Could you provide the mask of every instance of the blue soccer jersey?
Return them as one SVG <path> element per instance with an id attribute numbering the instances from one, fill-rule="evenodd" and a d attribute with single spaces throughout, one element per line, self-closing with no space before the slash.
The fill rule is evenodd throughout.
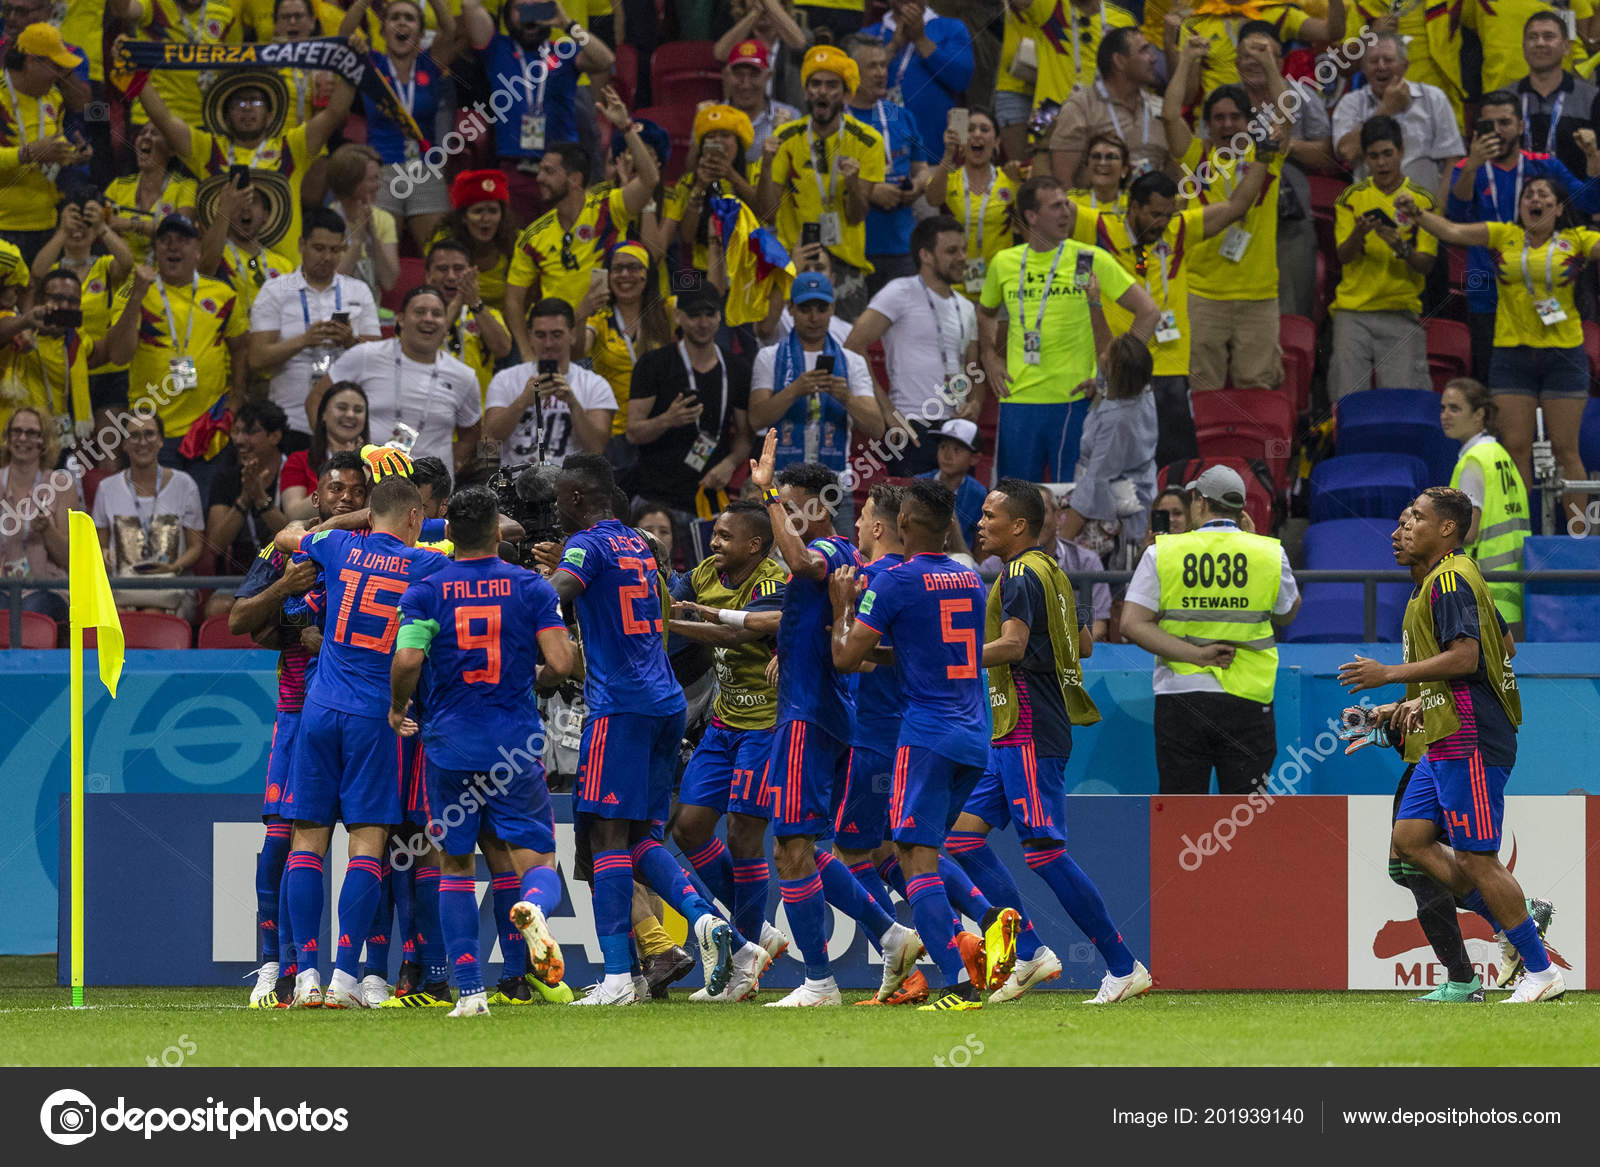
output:
<path id="1" fill-rule="evenodd" d="M 391 657 L 399 625 L 398 602 L 409 585 L 444 568 L 450 561 L 438 553 L 410 547 L 388 533 L 329 530 L 304 536 L 299 549 L 323 570 L 329 620 L 315 673 L 308 685 L 306 700 L 338 711 L 381 719 L 386 718 L 389 705 Z"/>
<path id="2" fill-rule="evenodd" d="M 859 748 L 867 748 L 886 755 L 899 737 L 904 701 L 897 669 L 891 667 L 880 666 L 858 675 L 855 694 L 855 725 L 850 744 Z M 861 569 L 860 574 L 870 586 L 877 577 L 905 562 L 900 554 L 885 554 Z M 885 647 L 892 647 L 891 637 L 883 636 L 880 642 Z"/>
<path id="3" fill-rule="evenodd" d="M 546 629 L 564 630 L 557 593 L 542 577 L 492 556 L 455 562 L 407 588 L 400 602 L 399 647 L 421 648 L 427 655 L 423 678 L 427 696 L 421 731 L 428 758 L 445 769 L 486 772 L 517 749 L 541 755 L 541 724 L 532 690 L 540 658 L 536 637 Z"/>
<path id="4" fill-rule="evenodd" d="M 956 762 L 985 766 L 989 751 L 987 686 L 981 662 L 986 606 L 985 592 L 976 573 L 942 554 L 923 553 L 913 557 L 895 569 L 878 574 L 859 602 L 856 619 L 882 636 L 891 638 L 905 703 L 899 742 L 937 753 Z"/>
<path id="5" fill-rule="evenodd" d="M 611 518 L 569 537 L 559 568 L 577 579 L 583 588 L 577 600 L 577 612 L 583 639 L 586 702 L 591 719 L 617 713 L 665 715 L 686 709 L 682 688 L 674 677 L 663 641 L 663 614 L 656 563 L 650 545 L 634 530 Z"/>
<path id="6" fill-rule="evenodd" d="M 834 668 L 830 641 L 833 610 L 828 587 L 829 576 L 843 566 L 861 566 L 861 558 L 852 543 L 839 535 L 814 540 L 808 548 L 826 558 L 827 574 L 820 582 L 791 575 L 786 590 L 778 639 L 779 673 L 777 725 L 799 720 L 816 724 L 840 743 L 848 743 L 852 735 L 855 709 L 846 678 Z"/>

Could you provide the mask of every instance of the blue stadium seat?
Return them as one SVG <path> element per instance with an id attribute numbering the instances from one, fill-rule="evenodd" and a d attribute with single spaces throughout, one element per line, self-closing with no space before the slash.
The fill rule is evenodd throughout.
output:
<path id="1" fill-rule="evenodd" d="M 1459 454 L 1459 444 L 1445 436 L 1439 424 L 1439 396 L 1428 390 L 1392 389 L 1372 389 L 1349 394 L 1339 400 L 1335 408 L 1335 451 L 1341 455 L 1361 453 L 1408 454 L 1420 457 L 1428 468 L 1428 485 L 1447 485 Z"/>
<path id="2" fill-rule="evenodd" d="M 1580 456 L 1587 473 L 1592 477 L 1600 473 L 1600 398 L 1590 397 L 1586 403 L 1580 429 Z"/>
<path id="3" fill-rule="evenodd" d="M 1306 530 L 1303 542 L 1304 567 L 1311 569 L 1395 570 L 1390 539 L 1396 520 L 1356 518 L 1312 523 Z M 1295 621 L 1278 635 L 1283 642 L 1316 643 L 1364 641 L 1363 585 L 1356 583 L 1315 583 L 1304 586 L 1301 610 Z M 1378 586 L 1378 642 L 1398 642 L 1403 614 L 1410 590 L 1405 584 Z"/>
<path id="4" fill-rule="evenodd" d="M 1600 594 L 1590 585 L 1574 583 L 1542 583 L 1531 581 L 1525 585 L 1525 637 L 1531 641 L 1557 641 L 1576 642 L 1600 640 Z M 1600 532 L 1584 538 L 1565 536 L 1530 536 L 1523 544 L 1525 570 L 1600 570 Z"/>
<path id="5" fill-rule="evenodd" d="M 1314 523 L 1337 519 L 1357 518 L 1388 519 L 1397 516 L 1427 485 L 1428 467 L 1422 460 L 1414 455 L 1392 454 L 1346 454 L 1325 459 L 1314 467 L 1310 481 L 1310 519 Z"/>

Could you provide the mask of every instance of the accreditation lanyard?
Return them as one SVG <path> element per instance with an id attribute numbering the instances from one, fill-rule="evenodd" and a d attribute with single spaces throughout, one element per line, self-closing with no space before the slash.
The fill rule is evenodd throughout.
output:
<path id="1" fill-rule="evenodd" d="M 166 284 L 158 274 L 157 284 L 169 329 L 169 341 L 173 344 L 175 355 L 188 355 L 192 339 L 194 319 L 198 311 L 198 270 L 192 278 L 191 300 L 184 344 L 181 349 L 176 347 L 176 323 Z"/>
<path id="2" fill-rule="evenodd" d="M 260 155 L 262 150 L 273 144 L 274 140 L 269 138 L 258 143 L 249 153 L 248 165 L 253 169 L 260 169 Z M 227 141 L 227 158 L 230 165 L 237 165 L 236 145 L 230 137 Z"/>
<path id="3" fill-rule="evenodd" d="M 1108 114 L 1113 123 L 1116 134 L 1127 144 L 1132 145 L 1122 128 L 1116 108 L 1102 79 L 1095 82 L 1097 93 L 1106 104 Z M 1139 99 L 1142 111 L 1140 146 L 1149 142 L 1150 106 L 1141 92 Z"/>
<path id="4" fill-rule="evenodd" d="M 1487 191 L 1496 221 L 1510 221 L 1508 217 L 1502 216 L 1498 196 L 1498 176 L 1493 163 L 1484 163 L 1487 179 Z M 1524 180 L 1525 155 L 1519 152 L 1513 194 L 1509 209 L 1513 216 L 1520 201 L 1520 193 Z"/>
<path id="5" fill-rule="evenodd" d="M 1057 248 L 1044 283 L 1033 327 L 1030 331 L 1036 334 L 1041 333 L 1043 319 L 1056 272 L 1065 249 L 1065 241 Z M 1028 259 L 1033 252 L 1026 244 L 1019 269 L 1018 288 L 1018 320 L 1026 323 L 1025 293 Z"/>
<path id="6" fill-rule="evenodd" d="M 25 131 L 18 98 L 7 71 L 0 68 L 0 75 L 4 80 L 14 121 L 17 127 L 19 146 L 28 143 Z M 35 140 L 43 141 L 46 137 L 45 114 L 45 104 L 43 98 L 35 98 L 38 115 L 38 136 Z"/>
<path id="7" fill-rule="evenodd" d="M 891 84 L 892 89 L 900 90 L 903 95 L 903 86 L 904 78 L 916 48 L 915 43 L 907 43 L 896 63 L 894 79 Z"/>
<path id="8" fill-rule="evenodd" d="M 385 56 L 385 63 L 391 78 L 397 99 L 407 113 L 414 116 L 418 67 L 420 56 L 412 61 L 410 81 L 402 86 L 398 72 L 391 58 Z"/>
<path id="9" fill-rule="evenodd" d="M 307 289 L 303 286 L 299 291 L 305 329 L 308 332 L 312 323 Z M 333 288 L 335 304 L 335 312 L 342 311 L 342 293 L 338 275 L 333 279 Z"/>
<path id="10" fill-rule="evenodd" d="M 1546 242 L 1545 271 L 1545 299 L 1554 298 L 1553 262 L 1556 249 L 1555 244 L 1558 236 L 1554 232 Z M 1527 291 L 1531 299 L 1539 300 L 1531 275 L 1529 257 L 1531 248 L 1525 237 L 1524 244 L 1521 255 L 1521 273 Z"/>
<path id="11" fill-rule="evenodd" d="M 938 305 L 925 280 L 919 274 L 918 281 L 924 294 L 936 334 L 936 342 L 942 367 L 947 378 L 953 376 L 960 368 L 959 350 L 953 354 L 947 352 Z M 959 317 L 960 309 L 957 305 L 958 322 L 957 339 L 958 345 L 960 340 Z M 953 292 L 950 299 L 954 299 Z"/>
<path id="12" fill-rule="evenodd" d="M 1070 14 L 1071 24 L 1071 32 L 1070 37 L 1072 48 L 1074 64 L 1074 82 L 1082 76 L 1082 63 L 1079 24 L 1080 16 L 1076 6 L 1069 1 L 1067 6 Z M 1102 40 L 1106 31 L 1106 22 L 1103 2 L 1098 10 Z"/>
<path id="13" fill-rule="evenodd" d="M 875 110 L 881 133 L 885 158 L 886 177 L 893 171 L 893 152 L 884 104 L 881 99 L 875 103 Z"/>
<path id="14" fill-rule="evenodd" d="M 977 258 L 984 258 L 984 235 L 987 209 L 998 182 L 997 168 L 991 163 L 989 167 L 989 182 L 978 212 L 976 233 L 974 233 L 972 209 L 972 195 L 965 167 L 961 170 L 961 186 L 964 203 L 966 233 L 968 238 L 976 240 L 975 253 Z"/>
<path id="15" fill-rule="evenodd" d="M 429 372 L 429 384 L 416 428 L 419 431 L 425 426 L 439 377 L 439 362 L 436 354 Z M 403 395 L 402 366 L 403 354 L 396 340 L 395 369 L 395 410 L 396 418 L 403 422 L 401 403 Z"/>
<path id="16" fill-rule="evenodd" d="M 806 130 L 808 146 L 812 153 L 812 165 L 813 175 L 821 201 L 821 210 L 826 211 L 833 205 L 838 185 L 838 161 L 843 149 L 844 116 L 841 112 L 839 128 L 836 135 L 835 148 L 831 156 L 828 155 L 826 139 L 817 139 L 809 125 Z M 828 163 L 828 185 L 824 188 L 821 169 L 817 161 L 817 150 L 820 145 L 823 159 Z"/>
<path id="17" fill-rule="evenodd" d="M 512 52 L 518 64 L 528 92 L 536 94 L 533 103 L 533 115 L 538 116 L 543 113 L 546 91 L 550 69 L 548 64 L 541 70 L 536 84 L 533 78 L 533 70 L 526 56 L 520 47 L 513 47 Z M 545 55 L 542 49 L 546 46 L 541 46 L 541 60 Z"/>
<path id="18" fill-rule="evenodd" d="M 632 368 L 636 363 L 636 355 L 634 342 L 628 334 L 620 309 L 614 306 L 612 311 L 612 315 L 616 333 L 625 347 L 628 357 L 629 367 Z"/>
<path id="19" fill-rule="evenodd" d="M 1562 117 L 1566 93 L 1558 90 L 1552 104 L 1544 148 L 1544 152 L 1554 154 L 1556 150 L 1557 126 Z M 1523 139 L 1524 148 L 1532 149 L 1532 127 L 1530 115 L 1530 93 L 1524 92 L 1522 96 L 1522 110 L 1525 129 Z"/>
<path id="20" fill-rule="evenodd" d="M 716 352 L 721 383 L 720 396 L 719 427 L 726 427 L 729 392 L 729 384 L 726 366 L 720 348 L 713 347 Z M 678 348 L 686 373 L 688 391 L 696 394 L 696 374 L 687 350 L 686 341 L 679 340 Z"/>
<path id="21" fill-rule="evenodd" d="M 1162 289 L 1158 303 L 1164 310 L 1167 306 L 1170 290 L 1169 284 L 1168 263 L 1170 252 L 1164 239 L 1160 240 L 1151 248 L 1145 249 L 1141 246 L 1125 213 L 1123 217 L 1124 230 L 1136 255 L 1142 254 L 1147 257 L 1144 261 L 1146 265 L 1145 284 L 1153 298 L 1155 291 L 1147 266 L 1153 261 L 1160 270 Z"/>

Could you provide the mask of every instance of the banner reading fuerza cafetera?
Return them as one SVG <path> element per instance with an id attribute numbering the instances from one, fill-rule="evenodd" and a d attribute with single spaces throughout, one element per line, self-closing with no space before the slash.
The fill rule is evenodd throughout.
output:
<path id="1" fill-rule="evenodd" d="M 315 38 L 301 41 L 228 44 L 157 41 L 121 41 L 118 46 L 117 67 L 128 72 L 168 69 L 203 71 L 243 71 L 286 68 L 332 71 L 375 102 L 411 138 L 428 145 L 417 123 L 400 102 L 380 70 L 368 68 L 369 55 L 355 51 L 343 38 Z"/>

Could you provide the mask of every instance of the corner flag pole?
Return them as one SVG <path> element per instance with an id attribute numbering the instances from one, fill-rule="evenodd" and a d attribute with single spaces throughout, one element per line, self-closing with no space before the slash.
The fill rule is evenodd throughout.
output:
<path id="1" fill-rule="evenodd" d="M 70 718 L 71 750 L 70 799 L 70 875 L 71 885 L 70 922 L 72 1006 L 80 1009 L 84 1004 L 84 768 L 83 683 L 83 628 L 75 613 L 70 625 Z"/>

